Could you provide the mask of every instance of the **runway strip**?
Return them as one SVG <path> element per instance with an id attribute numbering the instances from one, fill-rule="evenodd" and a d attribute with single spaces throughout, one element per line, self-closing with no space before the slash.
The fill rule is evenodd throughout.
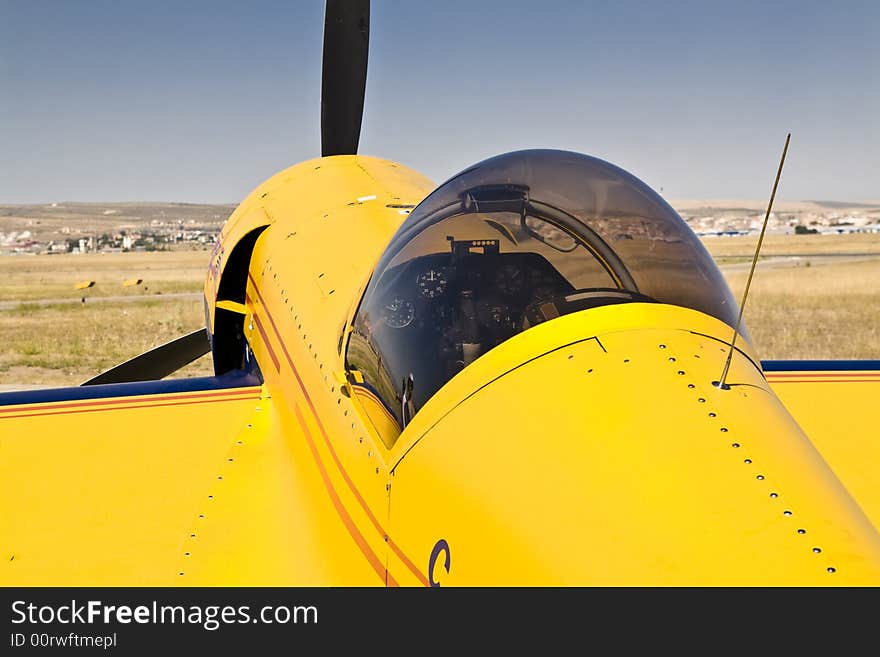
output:
<path id="1" fill-rule="evenodd" d="M 828 265 L 871 261 L 880 259 L 880 254 L 812 254 L 810 255 L 786 255 L 761 257 L 757 264 L 757 269 L 768 268 L 794 268 L 808 262 L 812 265 Z M 751 257 L 742 262 L 720 264 L 719 268 L 722 272 L 726 272 L 743 270 L 748 271 L 751 265 Z M 735 256 L 743 258 L 747 256 Z"/>
<path id="2" fill-rule="evenodd" d="M 98 297 L 86 297 L 86 304 L 103 303 L 123 303 L 143 301 L 182 300 L 202 300 L 202 293 L 177 293 L 146 295 L 125 295 Z M 0 301 L 0 310 L 13 310 L 25 305 L 32 305 L 41 306 L 59 304 L 82 304 L 81 298 L 74 298 L 67 297 L 61 298 L 15 301 Z"/>

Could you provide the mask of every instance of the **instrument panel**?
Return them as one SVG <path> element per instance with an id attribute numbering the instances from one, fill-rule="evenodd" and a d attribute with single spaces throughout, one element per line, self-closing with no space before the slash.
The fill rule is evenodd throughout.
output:
<path id="1" fill-rule="evenodd" d="M 382 321 L 390 329 L 448 334 L 466 342 L 482 343 L 486 347 L 493 346 L 522 329 L 523 313 L 528 305 L 555 295 L 569 293 L 574 289 L 544 257 L 533 253 L 451 254 L 431 254 L 417 258 L 389 272 L 381 312 Z"/>

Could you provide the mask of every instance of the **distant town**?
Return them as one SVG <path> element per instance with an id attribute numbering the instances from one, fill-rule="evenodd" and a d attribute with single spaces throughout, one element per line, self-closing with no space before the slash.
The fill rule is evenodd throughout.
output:
<path id="1" fill-rule="evenodd" d="M 833 202 L 791 202 L 782 204 L 769 215 L 767 230 L 768 234 L 804 234 L 833 235 L 851 233 L 880 233 L 880 204 L 849 204 Z M 742 203 L 748 207 L 737 207 L 725 204 L 710 205 L 687 201 L 673 206 L 698 236 L 729 236 L 759 234 L 767 210 L 754 202 Z"/>
<path id="2" fill-rule="evenodd" d="M 186 224 L 179 222 L 156 222 L 144 227 L 125 226 L 116 232 L 79 236 L 82 232 L 74 228 L 64 227 L 61 231 L 63 235 L 75 234 L 71 237 L 43 241 L 36 239 L 29 230 L 13 231 L 8 234 L 0 234 L 0 249 L 18 253 L 33 253 L 37 254 L 66 253 L 153 251 L 169 250 L 174 247 L 189 245 L 194 246 L 214 244 L 219 230 L 195 226 L 192 219 Z"/>
<path id="3" fill-rule="evenodd" d="M 160 204 L 115 203 L 103 204 L 81 203 L 52 203 L 44 205 L 0 205 L 0 255 L 18 254 L 103 253 L 138 251 L 196 250 L 212 248 L 223 224 L 234 209 L 234 205 Z"/>
<path id="4" fill-rule="evenodd" d="M 0 255 L 101 253 L 176 250 L 209 250 L 215 242 L 222 225 L 237 206 L 175 203 L 51 203 L 35 205 L 0 205 Z M 768 232 L 772 234 L 805 234 L 880 233 L 880 203 L 846 203 L 825 201 L 779 203 L 769 219 Z M 733 236 L 754 234 L 761 230 L 765 210 L 760 201 L 672 201 L 673 206 L 698 236 Z"/>

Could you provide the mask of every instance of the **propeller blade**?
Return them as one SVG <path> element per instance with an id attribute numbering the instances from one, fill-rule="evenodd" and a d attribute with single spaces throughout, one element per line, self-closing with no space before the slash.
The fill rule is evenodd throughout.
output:
<path id="1" fill-rule="evenodd" d="M 363 110 L 367 68 L 369 32 L 369 0 L 327 0 L 325 14 L 322 79 L 321 124 L 322 156 L 326 156 L 357 153 Z"/>
<path id="2" fill-rule="evenodd" d="M 137 381 L 158 380 L 176 371 L 210 351 L 210 344 L 206 328 L 202 328 L 157 347 L 120 364 L 84 382 L 81 386 L 104 384 L 124 383 Z"/>

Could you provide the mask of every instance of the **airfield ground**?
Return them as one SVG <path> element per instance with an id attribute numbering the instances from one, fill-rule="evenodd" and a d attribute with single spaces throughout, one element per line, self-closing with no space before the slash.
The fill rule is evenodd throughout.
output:
<path id="1" fill-rule="evenodd" d="M 117 363 L 203 325 L 205 316 L 198 295 L 202 288 L 209 250 L 142 253 L 0 256 L 0 387 L 16 387 L 76 384 Z M 880 234 L 767 236 L 744 318 L 761 358 L 880 359 Z M 746 280 L 756 237 L 706 237 L 704 243 L 720 265 L 738 300 Z M 194 376 L 212 373 L 209 355 L 180 371 L 176 376 Z M 76 283 L 94 279 L 95 285 L 85 290 L 75 289 Z M 142 284 L 125 287 L 122 281 L 141 278 Z"/>

